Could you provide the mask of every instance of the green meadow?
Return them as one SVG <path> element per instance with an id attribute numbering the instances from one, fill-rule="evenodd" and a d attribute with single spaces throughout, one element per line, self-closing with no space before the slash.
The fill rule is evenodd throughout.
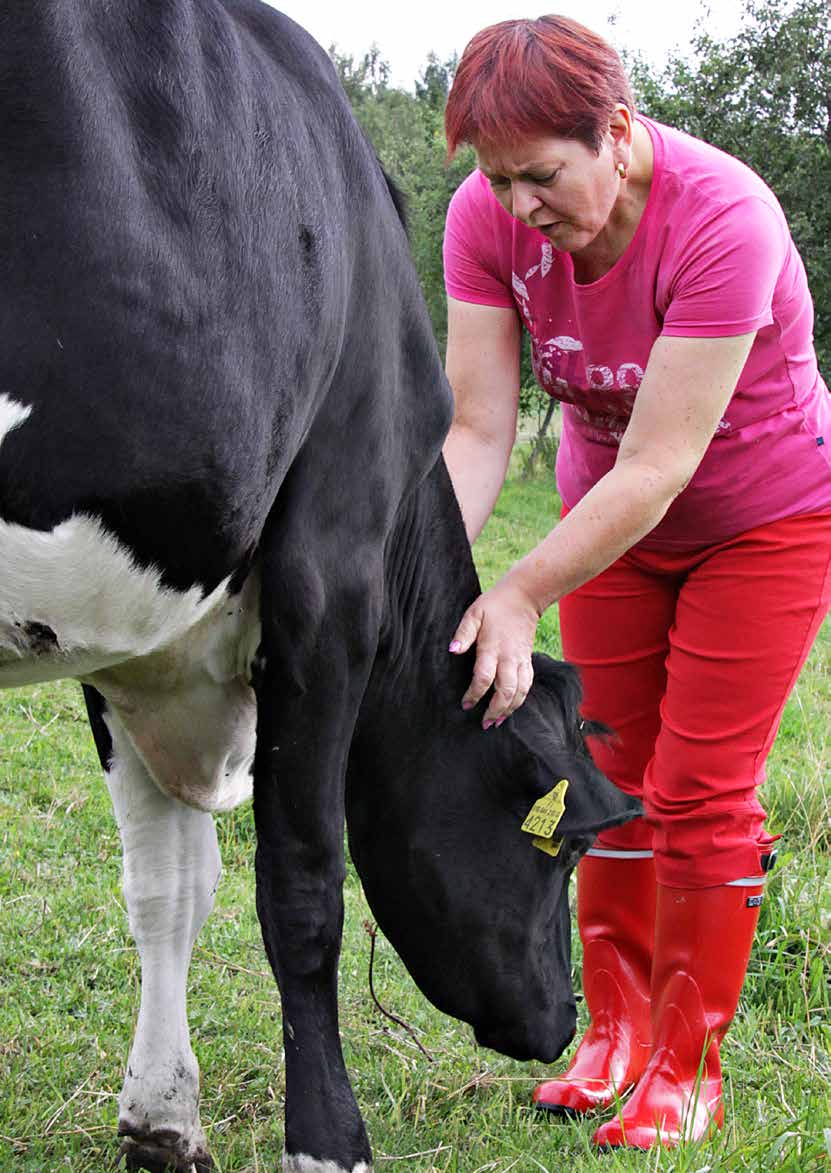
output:
<path id="1" fill-rule="evenodd" d="M 371 915 L 351 867 L 345 888 L 346 920 L 341 968 L 341 1023 L 347 1061 L 373 1144 L 377 1170 L 454 1173 L 652 1170 L 828 1170 L 831 1147 L 829 1028 L 831 733 L 831 632 L 827 623 L 784 716 L 764 790 L 770 829 L 783 834 L 779 866 L 771 878 L 740 1009 L 723 1051 L 727 1074 L 727 1128 L 715 1140 L 672 1152 L 594 1155 L 589 1141 L 597 1121 L 558 1123 L 535 1114 L 529 1103 L 535 1080 L 565 1065 L 519 1064 L 477 1047 L 468 1028 L 435 1012 L 417 991 L 390 946 L 379 936 L 374 969 L 375 990 L 382 1003 L 411 1026 L 429 1059 L 407 1031 L 382 1017 L 370 997 L 368 977 L 370 942 L 364 923 Z M 117 1097 L 139 999 L 139 964 L 127 927 L 120 886 L 120 845 L 77 685 L 67 682 L 0 693 L 0 1171 L 85 1173 L 114 1168 Z M 190 977 L 190 1018 L 194 1047 L 202 1068 L 202 1114 L 218 1173 L 254 1173 L 277 1168 L 281 1151 L 284 1087 L 278 995 L 264 956 L 254 907 L 252 814 L 249 806 L 218 818 L 225 872 L 213 915 L 197 942 Z M 525 482 L 513 473 L 475 553 L 487 585 L 552 526 L 557 506 L 548 472 Z M 540 624 L 539 648 L 557 655 L 559 640 L 555 613 Z M 580 945 L 575 941 L 573 978 L 580 987 Z"/>

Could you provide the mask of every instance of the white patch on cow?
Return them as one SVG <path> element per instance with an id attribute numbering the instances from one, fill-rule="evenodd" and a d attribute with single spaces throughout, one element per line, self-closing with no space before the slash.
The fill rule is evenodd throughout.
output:
<path id="1" fill-rule="evenodd" d="M 149 655 L 179 639 L 201 619 L 217 609 L 227 591 L 227 583 L 222 583 L 206 598 L 198 586 L 180 592 L 163 586 L 159 570 L 139 567 L 132 555 L 95 517 L 79 514 L 44 532 L 0 520 L 0 688 L 71 676 L 83 676 L 101 667 Z M 49 628 L 55 637 L 51 646 L 31 637 L 31 625 Z"/>
<path id="2" fill-rule="evenodd" d="M 322 1161 L 304 1154 L 290 1155 L 284 1153 L 282 1167 L 284 1173 L 350 1173 L 346 1168 L 330 1160 Z M 360 1162 L 352 1168 L 351 1173 L 373 1173 L 371 1166 L 364 1162 Z"/>
<path id="3" fill-rule="evenodd" d="M 112 739 L 113 754 L 107 780 L 123 846 L 123 887 L 130 925 L 141 959 L 141 1005 L 119 1104 L 119 1131 L 141 1145 L 149 1137 L 164 1135 L 164 1158 L 181 1166 L 205 1154 L 207 1147 L 199 1119 L 199 1067 L 190 1045 L 186 1005 L 187 976 L 194 940 L 211 911 L 222 865 L 212 816 L 186 807 L 164 794 L 150 778 L 119 718 L 110 711 L 103 715 Z"/>
<path id="4" fill-rule="evenodd" d="M 105 696 L 119 717 L 137 753 L 159 787 L 167 794 L 203 811 L 229 810 L 251 796 L 256 732 L 256 698 L 250 683 L 250 672 L 260 639 L 259 602 L 259 573 L 252 571 L 238 595 L 223 595 L 215 606 L 174 643 L 144 657 L 101 670 L 84 678 Z"/>
<path id="5" fill-rule="evenodd" d="M 32 411 L 31 406 L 18 403 L 4 393 L 0 393 L 0 446 L 8 433 L 21 424 L 29 417 Z"/>
<path id="6" fill-rule="evenodd" d="M 202 810 L 230 809 L 250 796 L 255 739 L 255 697 L 250 685 L 250 667 L 260 639 L 258 573 L 251 572 L 241 592 L 230 597 L 225 581 L 205 598 L 198 586 L 182 592 L 163 586 L 159 570 L 139 567 L 130 552 L 95 517 L 76 515 L 45 533 L 0 520 L 0 688 L 73 676 L 98 688 L 121 719 L 133 745 L 154 780 L 168 794 Z"/>

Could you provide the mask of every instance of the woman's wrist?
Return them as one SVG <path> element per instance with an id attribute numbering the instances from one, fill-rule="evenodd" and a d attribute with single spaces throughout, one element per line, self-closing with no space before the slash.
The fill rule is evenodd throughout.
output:
<path id="1" fill-rule="evenodd" d="M 521 596 L 535 616 L 537 623 L 544 612 L 555 599 L 549 599 L 547 585 L 541 572 L 541 565 L 536 567 L 533 561 L 536 550 L 515 564 L 503 577 L 502 582 Z"/>

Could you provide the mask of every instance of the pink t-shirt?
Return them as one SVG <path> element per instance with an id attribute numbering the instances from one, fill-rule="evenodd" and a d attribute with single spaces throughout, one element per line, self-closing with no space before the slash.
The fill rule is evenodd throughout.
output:
<path id="1" fill-rule="evenodd" d="M 778 201 L 758 176 L 737 160 L 696 139 L 642 117 L 654 146 L 654 172 L 647 205 L 628 249 L 609 272 L 592 284 L 576 284 L 570 254 L 555 251 L 544 235 L 522 224 L 501 208 L 482 173 L 474 171 L 457 190 L 448 210 L 444 247 L 446 288 L 451 297 L 467 302 L 516 308 L 531 337 L 534 372 L 543 388 L 563 403 L 563 430 L 557 463 L 557 487 L 570 508 L 613 466 L 653 344 L 660 335 L 714 337 L 758 332 L 734 394 L 695 476 L 643 544 L 679 548 L 713 543 L 785 516 L 831 508 L 831 397 L 819 374 L 813 344 L 813 308 L 803 267 Z"/>

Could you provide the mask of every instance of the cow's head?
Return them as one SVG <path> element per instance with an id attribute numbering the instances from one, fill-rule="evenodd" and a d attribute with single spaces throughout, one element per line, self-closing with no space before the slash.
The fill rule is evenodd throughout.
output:
<path id="1" fill-rule="evenodd" d="M 640 804 L 614 787 L 594 765 L 584 742 L 586 730 L 579 716 L 579 684 L 574 669 L 543 656 L 535 656 L 535 684 L 524 706 L 499 729 L 481 731 L 481 713 L 442 732 L 412 739 L 412 753 L 402 744 L 396 772 L 384 770 L 383 784 L 373 786 L 367 777 L 352 777 L 348 791 L 348 817 L 351 852 L 375 917 L 423 992 L 440 1009 L 471 1024 L 480 1043 L 519 1059 L 555 1060 L 573 1036 L 576 1017 L 570 972 L 570 930 L 568 881 L 572 868 L 598 832 L 641 814 Z M 564 812 L 555 834 L 563 843 L 554 858 L 536 847 L 522 825 L 534 803 L 564 779 L 568 779 Z"/>

